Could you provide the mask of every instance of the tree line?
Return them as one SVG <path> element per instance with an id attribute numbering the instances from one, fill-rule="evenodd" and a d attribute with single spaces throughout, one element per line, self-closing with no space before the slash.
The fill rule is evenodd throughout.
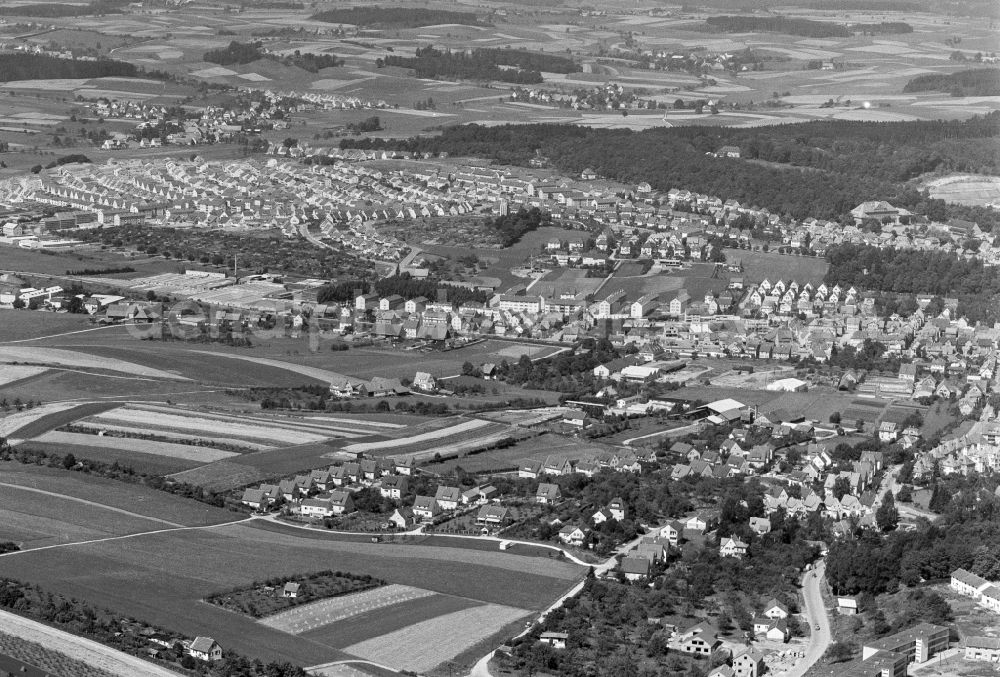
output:
<path id="1" fill-rule="evenodd" d="M 490 298 L 486 292 L 442 284 L 437 280 L 413 278 L 408 272 L 376 280 L 372 283 L 359 280 L 347 280 L 329 284 L 319 289 L 317 296 L 317 303 L 352 303 L 359 293 L 366 293 L 370 289 L 382 297 L 397 294 L 405 299 L 412 299 L 422 296 L 431 301 L 437 300 L 440 291 L 445 291 L 449 302 L 460 304 L 467 301 L 486 302 Z"/>
<path id="2" fill-rule="evenodd" d="M 532 207 L 528 209 L 521 208 L 516 212 L 492 218 L 487 218 L 485 224 L 488 229 L 496 231 L 500 236 L 503 247 L 509 247 L 516 243 L 527 233 L 552 224 L 550 213 L 544 212 L 537 207 Z"/>

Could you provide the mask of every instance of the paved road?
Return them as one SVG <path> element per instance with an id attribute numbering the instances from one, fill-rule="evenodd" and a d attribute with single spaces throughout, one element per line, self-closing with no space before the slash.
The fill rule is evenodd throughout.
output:
<path id="1" fill-rule="evenodd" d="M 794 667 L 785 673 L 785 677 L 801 677 L 823 656 L 831 642 L 831 629 L 830 620 L 827 614 L 821 593 L 821 584 L 825 571 L 825 562 L 821 559 L 814 571 L 805 573 L 803 581 L 803 594 L 805 605 L 805 615 L 811 631 L 810 639 L 805 657 L 799 660 Z M 815 629 L 818 624 L 819 630 Z"/>

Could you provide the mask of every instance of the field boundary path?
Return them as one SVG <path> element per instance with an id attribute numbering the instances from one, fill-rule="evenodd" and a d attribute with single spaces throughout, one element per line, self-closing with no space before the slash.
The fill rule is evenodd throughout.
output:
<path id="1" fill-rule="evenodd" d="M 0 630 L 7 634 L 38 643 L 58 651 L 74 659 L 122 677 L 134 677 L 139 674 L 148 677 L 177 677 L 177 673 L 150 662 L 93 641 L 5 611 L 0 611 Z"/>

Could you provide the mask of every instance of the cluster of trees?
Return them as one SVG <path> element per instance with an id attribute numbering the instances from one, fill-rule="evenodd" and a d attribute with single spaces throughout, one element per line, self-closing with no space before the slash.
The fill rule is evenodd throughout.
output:
<path id="1" fill-rule="evenodd" d="M 505 360 L 500 363 L 498 370 L 502 378 L 509 383 L 530 388 L 560 390 L 564 392 L 571 392 L 583 389 L 593 381 L 593 368 L 621 356 L 607 339 L 601 339 L 591 344 L 592 348 L 588 353 L 577 355 L 570 353 L 562 353 L 551 358 L 533 361 L 524 354 L 515 364 L 509 364 Z"/>
<path id="2" fill-rule="evenodd" d="M 503 247 L 509 247 L 518 242 L 524 234 L 536 230 L 541 227 L 552 226 L 551 213 L 544 212 L 537 207 L 533 207 L 526 209 L 522 207 L 516 212 L 493 218 L 487 218 L 485 224 L 488 229 L 496 231 L 500 236 Z"/>
<path id="3" fill-rule="evenodd" d="M 265 54 L 261 42 L 243 43 L 236 41 L 231 41 L 227 47 L 207 51 L 203 56 L 204 61 L 225 66 L 246 64 L 263 58 Z"/>
<path id="4" fill-rule="evenodd" d="M 513 50 L 485 49 L 475 49 L 471 53 L 444 51 L 429 46 L 417 49 L 414 57 L 407 57 L 396 55 L 389 55 L 376 61 L 377 67 L 390 66 L 412 69 L 416 77 L 432 79 L 437 78 L 452 79 L 491 80 L 521 84 L 538 84 L 544 81 L 540 70 L 529 70 L 513 64 L 508 64 L 504 53 L 518 53 Z M 551 57 L 559 60 L 564 57 Z M 506 68 L 501 66 L 515 66 Z"/>
<path id="5" fill-rule="evenodd" d="M 361 121 L 347 124 L 346 128 L 349 133 L 360 134 L 383 130 L 384 128 L 379 117 L 377 116 L 371 116 Z"/>
<path id="6" fill-rule="evenodd" d="M 8 578 L 0 579 L 0 607 L 131 654 L 144 657 L 149 645 L 147 635 L 133 631 L 123 631 L 123 627 L 135 621 L 110 610 L 90 606 L 84 601 L 50 592 L 38 586 Z M 223 660 L 212 664 L 201 662 L 185 654 L 177 642 L 176 646 L 162 652 L 162 660 L 168 664 L 179 663 L 190 674 L 202 677 L 306 677 L 306 672 L 300 667 L 287 663 L 263 663 L 225 650 Z M 156 632 L 168 635 L 174 634 L 161 628 L 146 625 Z"/>
<path id="7" fill-rule="evenodd" d="M 490 296 L 485 292 L 459 287 L 444 285 L 435 280 L 414 278 L 408 272 L 376 280 L 371 286 L 361 281 L 346 281 L 330 284 L 320 288 L 317 295 L 318 303 L 352 303 L 359 291 L 363 293 L 371 288 L 382 297 L 397 294 L 405 299 L 410 299 L 422 296 L 430 300 L 438 299 L 439 291 L 445 291 L 450 302 L 457 303 L 468 301 L 486 302 Z"/>
<path id="8" fill-rule="evenodd" d="M 947 92 L 956 97 L 967 96 L 995 96 L 1000 95 L 1000 69 L 992 68 L 981 68 L 943 74 L 927 74 L 918 76 L 910 80 L 903 88 L 903 93 L 913 93 L 931 91 Z"/>
<path id="9" fill-rule="evenodd" d="M 736 33 L 757 32 L 776 32 L 785 34 L 815 38 L 851 37 L 852 33 L 849 29 L 841 24 L 780 16 L 729 15 L 707 17 L 703 30 L 714 32 Z"/>
<path id="10" fill-rule="evenodd" d="M 136 77 L 140 71 L 135 65 L 126 62 L 104 58 L 93 61 L 84 61 L 72 59 L 63 59 L 48 55 L 19 53 L 0 54 L 0 81 L 8 81 L 42 79 L 79 79 L 103 77 Z"/>
<path id="11" fill-rule="evenodd" d="M 309 17 L 313 20 L 327 23 L 355 25 L 359 28 L 415 28 L 425 26 L 448 24 L 459 24 L 473 26 L 484 26 L 489 25 L 479 19 L 476 13 L 412 7 L 395 7 L 363 6 L 359 7 L 326 10 Z"/>
<path id="12" fill-rule="evenodd" d="M 680 188 L 763 206 L 774 212 L 800 219 L 811 217 L 853 222 L 848 213 L 862 201 L 876 199 L 940 220 L 951 216 L 976 220 L 985 227 L 1000 223 L 1000 216 L 985 209 L 975 212 L 932 199 L 907 185 L 909 180 L 927 172 L 972 172 L 995 173 L 1000 170 L 1000 158 L 986 141 L 1000 135 L 1000 112 L 963 121 L 921 121 L 893 123 L 821 121 L 748 130 L 718 127 L 693 126 L 639 131 L 598 129 L 552 124 L 492 126 L 467 125 L 448 127 L 439 136 L 411 139 L 403 145 L 406 150 L 487 157 L 505 164 L 527 165 L 539 153 L 564 172 L 577 173 L 590 166 L 600 175 L 628 183 L 647 181 L 656 189 Z M 341 148 L 399 148 L 399 142 L 367 139 L 342 139 Z M 741 147 L 741 159 L 723 159 L 707 156 L 727 144 Z M 765 160 L 768 166 L 749 162 L 745 159 Z M 810 168 L 824 171 L 803 171 L 795 168 Z"/>
<path id="13" fill-rule="evenodd" d="M 898 373 L 900 362 L 898 357 L 883 357 L 886 350 L 886 345 L 867 337 L 858 349 L 853 346 L 833 347 L 829 360 L 829 365 L 842 369 L 851 369 L 869 371 L 886 371 L 892 373 Z"/>
<path id="14" fill-rule="evenodd" d="M 341 66 L 345 63 L 343 59 L 333 54 L 317 54 L 308 52 L 302 53 L 297 49 L 293 54 L 281 56 L 273 55 L 268 55 L 268 57 L 288 66 L 298 67 L 311 73 L 316 73 L 321 69 Z"/>

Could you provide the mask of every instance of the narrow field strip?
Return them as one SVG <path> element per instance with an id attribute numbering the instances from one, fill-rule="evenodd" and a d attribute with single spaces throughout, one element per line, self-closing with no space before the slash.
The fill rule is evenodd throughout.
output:
<path id="1" fill-rule="evenodd" d="M 528 611 L 512 607 L 488 604 L 444 615 L 346 647 L 344 651 L 349 654 L 398 669 L 425 672 L 456 656 L 485 638 L 499 631 L 508 624 L 528 615 Z"/>
<path id="2" fill-rule="evenodd" d="M 303 444 L 321 441 L 327 436 L 291 430 L 279 430 L 274 427 L 233 422 L 222 422 L 193 415 L 172 414 L 120 408 L 112 411 L 100 414 L 95 418 L 116 422 L 147 424 L 151 426 L 162 426 L 179 430 L 206 432 L 240 437 L 245 436 L 255 439 L 273 440 L 287 444 Z"/>
<path id="3" fill-rule="evenodd" d="M 482 420 L 477 419 L 467 421 L 445 428 L 420 434 L 414 436 L 376 442 L 351 444 L 344 447 L 344 451 L 359 452 L 389 449 L 441 439 L 475 430 L 495 424 Z"/>
<path id="4" fill-rule="evenodd" d="M 391 606 L 407 601 L 431 596 L 435 594 L 431 591 L 403 585 L 392 584 L 369 590 L 319 601 L 293 608 L 260 620 L 259 622 L 272 628 L 293 634 L 300 634 L 371 611 Z"/>
<path id="5" fill-rule="evenodd" d="M 275 445 L 265 444 L 234 438 L 228 438 L 206 435 L 187 434 L 169 430 L 156 430 L 155 435 L 173 439 L 196 439 L 218 444 L 227 444 L 244 447 L 254 451 L 264 451 L 273 449 Z M 78 421 L 73 423 L 74 426 L 96 431 L 103 430 L 111 432 L 132 433 L 146 433 L 153 432 L 147 425 L 118 425 L 89 421 Z"/>
<path id="6" fill-rule="evenodd" d="M 198 411 L 193 413 L 197 418 L 213 420 L 225 423 L 233 422 L 251 425 L 261 425 L 290 430 L 301 430 L 314 432 L 325 435 L 349 438 L 362 437 L 375 432 L 355 425 L 351 427 L 309 423 L 309 419 L 287 419 L 268 417 L 263 418 L 236 414 L 223 414 Z M 180 410 L 176 408 L 142 404 L 137 404 L 129 407 L 133 409 L 173 415 L 186 413 L 186 410 Z"/>
<path id="7" fill-rule="evenodd" d="M 41 374 L 48 370 L 48 367 L 13 365 L 0 365 L 0 387 L 14 382 Z"/>
<path id="8" fill-rule="evenodd" d="M 406 428 L 407 424 L 390 423 L 386 422 L 362 420 L 351 419 L 323 416 L 309 416 L 304 419 L 311 420 L 332 421 L 330 422 L 381 428 L 394 428 L 392 429 Z"/>
<path id="9" fill-rule="evenodd" d="M 208 463 L 240 455 L 236 453 L 207 447 L 132 438 L 125 438 L 93 435 L 84 433 L 74 433 L 58 431 L 51 431 L 34 439 L 40 442 L 107 448 L 150 454 L 204 463 Z"/>

